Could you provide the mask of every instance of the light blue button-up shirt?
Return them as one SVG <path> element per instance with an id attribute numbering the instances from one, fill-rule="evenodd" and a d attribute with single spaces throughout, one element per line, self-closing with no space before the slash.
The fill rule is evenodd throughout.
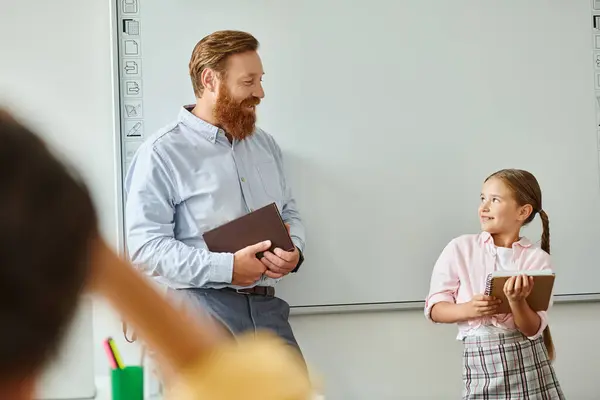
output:
<path id="1" fill-rule="evenodd" d="M 254 134 L 243 140 L 230 143 L 222 130 L 202 120 L 191 113 L 191 107 L 182 107 L 178 120 L 147 139 L 136 152 L 125 180 L 126 201 L 125 210 L 126 238 L 128 251 L 133 263 L 160 283 L 173 288 L 203 287 L 208 288 L 239 287 L 231 284 L 233 269 L 233 254 L 209 252 L 202 237 L 204 232 L 273 202 L 277 204 L 284 221 L 290 225 L 290 233 L 293 241 L 300 251 L 304 251 L 305 230 L 284 173 L 281 150 L 273 138 L 265 132 L 257 128 Z M 253 285 L 274 286 L 278 280 L 263 276 Z"/>

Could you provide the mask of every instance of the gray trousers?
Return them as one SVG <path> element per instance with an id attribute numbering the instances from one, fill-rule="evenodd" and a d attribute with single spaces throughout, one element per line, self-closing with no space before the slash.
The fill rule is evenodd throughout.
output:
<path id="1" fill-rule="evenodd" d="M 193 289 L 180 289 L 176 291 L 184 295 L 184 300 L 188 306 L 201 309 L 198 311 L 207 313 L 221 323 L 234 336 L 244 332 L 260 330 L 268 330 L 276 334 L 296 349 L 302 355 L 301 350 L 296 340 L 288 320 L 290 309 L 289 304 L 280 298 L 251 294 L 238 293 L 232 290 L 202 289 L 191 288 Z"/>

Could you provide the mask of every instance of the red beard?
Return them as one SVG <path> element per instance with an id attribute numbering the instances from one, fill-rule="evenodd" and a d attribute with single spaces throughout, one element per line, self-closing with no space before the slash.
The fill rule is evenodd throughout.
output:
<path id="1" fill-rule="evenodd" d="M 261 102 L 259 98 L 252 96 L 244 100 L 240 103 L 232 98 L 231 93 L 225 85 L 223 85 L 217 98 L 214 110 L 214 116 L 218 124 L 224 129 L 226 133 L 239 140 L 243 140 L 252 134 L 255 129 L 256 117 L 255 110 L 248 109 L 248 107 L 257 105 Z"/>

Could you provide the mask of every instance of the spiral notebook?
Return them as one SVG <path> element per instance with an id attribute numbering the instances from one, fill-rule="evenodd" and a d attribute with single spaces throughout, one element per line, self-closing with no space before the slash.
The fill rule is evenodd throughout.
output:
<path id="1" fill-rule="evenodd" d="M 486 287 L 485 294 L 496 298 L 503 301 L 499 306 L 498 313 L 511 313 L 510 307 L 507 299 L 504 293 L 504 286 L 506 282 L 510 277 L 520 275 L 524 273 L 533 277 L 534 281 L 533 289 L 527 299 L 528 304 L 533 311 L 546 311 L 549 307 L 552 295 L 553 288 L 555 280 L 555 275 L 553 271 L 549 270 L 536 271 L 496 271 L 488 275 L 486 283 Z"/>

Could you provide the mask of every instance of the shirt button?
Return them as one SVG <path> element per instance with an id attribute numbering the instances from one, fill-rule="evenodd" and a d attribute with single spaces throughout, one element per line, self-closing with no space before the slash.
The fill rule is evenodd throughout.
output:
<path id="1" fill-rule="evenodd" d="M 246 180 L 243 176 L 241 179 L 242 182 L 246 182 Z"/>

